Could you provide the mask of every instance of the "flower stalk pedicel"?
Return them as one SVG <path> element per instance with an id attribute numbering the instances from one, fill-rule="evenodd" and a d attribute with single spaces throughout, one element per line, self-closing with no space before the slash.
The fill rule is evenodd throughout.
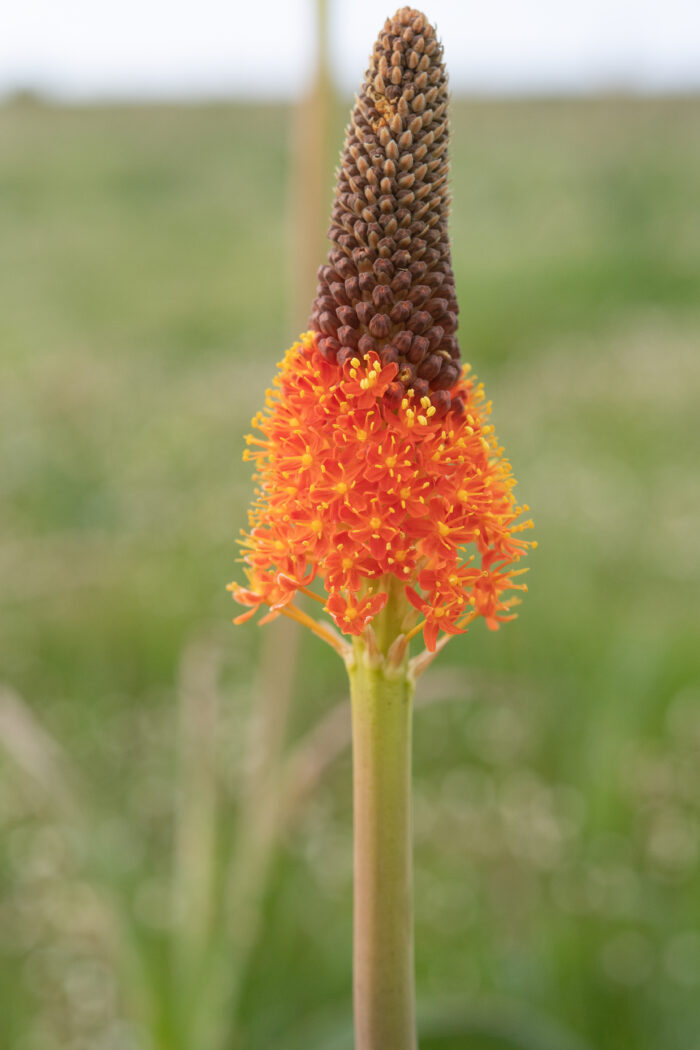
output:
<path id="1" fill-rule="evenodd" d="M 286 354 L 244 455 L 256 464 L 257 494 L 242 543 L 247 585 L 230 584 L 235 600 L 247 607 L 237 623 L 267 608 L 263 622 L 281 614 L 302 622 L 343 656 L 349 671 L 352 697 L 355 843 L 355 1017 L 357 1050 L 412 1050 L 414 1046 L 410 777 L 411 705 L 414 681 L 445 643 L 481 616 L 492 630 L 511 617 L 523 585 L 517 564 L 531 544 L 520 534 L 531 525 L 513 496 L 515 481 L 491 425 L 482 387 L 460 361 L 455 290 L 448 238 L 447 81 L 436 32 L 421 13 L 406 6 L 384 24 L 352 114 L 340 167 L 329 235 L 333 245 L 320 271 L 310 328 Z M 303 594 L 320 603 L 334 624 L 318 621 L 296 602 Z M 422 633 L 426 649 L 410 660 L 410 641 Z"/>

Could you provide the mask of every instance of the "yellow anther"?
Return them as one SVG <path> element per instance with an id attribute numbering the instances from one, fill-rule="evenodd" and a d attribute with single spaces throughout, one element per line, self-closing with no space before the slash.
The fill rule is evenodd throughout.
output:
<path id="1" fill-rule="evenodd" d="M 429 418 L 435 415 L 436 411 L 437 411 L 435 407 L 436 406 L 431 405 L 427 410 L 426 414 Z"/>
<path id="2" fill-rule="evenodd" d="M 421 407 L 427 410 L 431 405 L 429 397 L 423 396 L 420 401 Z"/>
<path id="3" fill-rule="evenodd" d="M 441 536 L 445 537 L 445 536 L 449 535 L 450 531 L 450 527 L 446 523 L 442 522 L 438 522 L 438 530 Z"/>
<path id="4" fill-rule="evenodd" d="M 361 362 L 360 361 L 357 357 L 353 357 L 351 360 L 350 365 L 351 363 L 352 368 L 356 369 L 360 367 L 361 366 Z"/>

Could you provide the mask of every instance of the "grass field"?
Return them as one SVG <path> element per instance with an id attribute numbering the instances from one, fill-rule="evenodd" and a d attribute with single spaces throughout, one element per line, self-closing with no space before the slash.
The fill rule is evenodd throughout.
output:
<path id="1" fill-rule="evenodd" d="M 301 638 L 288 718 L 280 672 L 295 641 L 284 630 L 230 627 L 233 610 L 224 586 L 236 572 L 236 545 L 253 485 L 241 459 L 242 437 L 280 356 L 306 322 L 289 304 L 289 112 L 259 107 L 65 109 L 19 104 L 0 107 L 0 1041 L 1 1050 L 346 1050 L 351 1044 L 351 828 L 349 755 L 337 740 L 311 736 L 314 724 L 344 698 L 344 669 L 309 638 Z M 698 1050 L 700 1037 L 700 100 L 454 103 L 452 236 L 464 351 L 494 402 L 494 421 L 537 524 L 528 593 L 519 619 L 496 635 L 479 626 L 449 646 L 426 683 L 415 725 L 417 980 L 424 1050 Z M 277 771 L 288 754 L 302 773 L 324 769 L 287 813 Z M 199 904 L 197 923 L 169 905 L 173 897 Z"/>

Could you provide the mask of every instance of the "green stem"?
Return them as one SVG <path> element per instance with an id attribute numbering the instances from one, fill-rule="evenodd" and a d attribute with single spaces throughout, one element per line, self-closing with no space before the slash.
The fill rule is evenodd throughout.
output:
<path id="1" fill-rule="evenodd" d="M 400 667 L 390 668 L 382 657 L 370 662 L 363 642 L 355 645 L 355 661 L 350 670 L 353 736 L 354 823 L 354 997 L 356 1050 L 416 1050 L 414 993 L 411 782 L 411 727 L 413 688 L 405 660 Z"/>

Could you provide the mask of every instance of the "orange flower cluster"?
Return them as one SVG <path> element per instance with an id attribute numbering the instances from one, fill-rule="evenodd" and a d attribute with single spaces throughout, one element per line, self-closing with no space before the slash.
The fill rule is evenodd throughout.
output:
<path id="1" fill-rule="evenodd" d="M 452 407 L 445 416 L 428 396 L 419 397 L 410 388 L 396 404 L 396 363 L 384 364 L 374 351 L 341 364 L 327 361 L 318 350 L 316 333 L 308 332 L 287 352 L 264 409 L 252 422 L 261 437 L 249 436 L 245 457 L 256 462 L 258 488 L 248 531 L 242 541 L 248 586 L 228 585 L 236 601 L 251 608 L 234 622 L 246 621 L 262 604 L 270 608 L 266 619 L 290 610 L 297 591 L 306 592 L 316 576 L 323 579 L 326 609 L 342 633 L 359 636 L 386 603 L 388 576 L 402 581 L 408 601 L 422 614 L 425 644 L 433 652 L 440 632 L 460 634 L 474 617 L 483 616 L 491 629 L 512 616 L 513 591 L 526 588 L 512 579 L 523 571 L 513 567 L 532 544 L 517 535 L 532 522 L 515 522 L 526 508 L 515 504 L 513 475 L 487 419 L 491 407 L 467 367 L 452 391 Z"/>

